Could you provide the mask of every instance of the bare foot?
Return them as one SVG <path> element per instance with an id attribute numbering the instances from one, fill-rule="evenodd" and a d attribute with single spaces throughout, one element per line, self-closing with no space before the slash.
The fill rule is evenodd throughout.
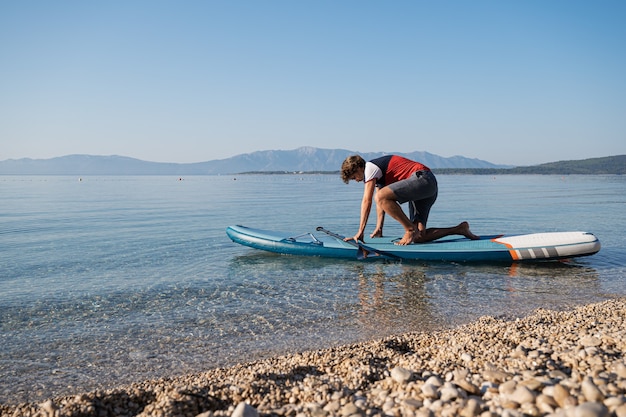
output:
<path id="1" fill-rule="evenodd" d="M 461 232 L 462 235 L 469 239 L 474 240 L 478 240 L 481 238 L 470 231 L 469 223 L 465 221 L 461 223 L 460 223 L 458 227 L 460 228 Z"/>
<path id="2" fill-rule="evenodd" d="M 394 244 L 398 245 L 408 245 L 413 243 L 416 231 L 412 229 L 406 231 L 402 239 Z"/>

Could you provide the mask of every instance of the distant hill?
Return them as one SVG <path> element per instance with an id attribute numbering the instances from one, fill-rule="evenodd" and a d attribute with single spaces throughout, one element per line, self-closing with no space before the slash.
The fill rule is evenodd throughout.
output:
<path id="1" fill-rule="evenodd" d="M 247 172 L 319 172 L 338 171 L 344 159 L 348 156 L 359 152 L 340 149 L 322 149 L 310 147 L 302 147 L 294 150 L 269 150 L 238 155 L 231 158 L 204 162 L 183 164 L 173 163 L 152 162 L 121 156 L 70 155 L 48 159 L 32 159 L 28 158 L 0 161 L 0 175 L 178 175 L 203 175 L 236 174 Z M 485 161 L 457 156 L 447 158 L 425 152 L 413 152 L 411 153 L 397 153 L 419 161 L 432 168 L 461 168 L 484 169 L 506 167 Z M 387 154 L 382 152 L 359 153 L 367 160 Z"/>
<path id="2" fill-rule="evenodd" d="M 572 160 L 547 163 L 533 166 L 517 167 L 504 169 L 492 168 L 481 168 L 477 169 L 465 168 L 452 168 L 437 170 L 438 173 L 487 175 L 498 174 L 532 174 L 555 175 L 574 175 L 578 174 L 611 175 L 622 175 L 626 174 L 626 155 L 613 156 L 580 160 Z"/>
<path id="3" fill-rule="evenodd" d="M 152 162 L 121 156 L 71 155 L 48 159 L 11 159 L 0 162 L 0 175 L 177 175 L 210 175 L 252 173 L 338 172 L 342 162 L 348 156 L 358 153 L 368 160 L 390 153 L 376 152 L 361 153 L 342 149 L 322 149 L 310 147 L 302 147 L 294 150 L 269 150 L 238 155 L 231 158 L 188 164 Z M 560 175 L 579 174 L 626 174 L 626 155 L 613 156 L 572 161 L 561 161 L 532 166 L 516 167 L 494 164 L 486 161 L 459 156 L 443 157 L 426 152 L 417 151 L 409 153 L 396 153 L 421 162 L 438 173 L 457 174 L 556 174 Z"/>

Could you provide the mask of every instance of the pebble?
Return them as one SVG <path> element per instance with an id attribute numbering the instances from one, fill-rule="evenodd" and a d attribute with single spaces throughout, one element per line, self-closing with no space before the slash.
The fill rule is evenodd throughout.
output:
<path id="1" fill-rule="evenodd" d="M 581 385 L 582 392 L 587 401 L 592 402 L 600 402 L 604 400 L 604 396 L 600 389 L 596 386 L 591 377 L 585 377 Z"/>
<path id="2" fill-rule="evenodd" d="M 17 417 L 122 416 L 256 417 L 273 415 L 281 417 L 368 417 L 391 416 L 424 417 L 511 417 L 534 416 L 567 417 L 626 417 L 626 299 L 621 298 L 584 306 L 567 311 L 537 310 L 527 317 L 511 320 L 482 317 L 471 323 L 450 330 L 409 333 L 383 339 L 316 351 L 304 352 L 193 374 L 136 383 L 126 386 L 50 399 L 39 403 L 0 404 L 0 415 Z"/>
<path id="3" fill-rule="evenodd" d="M 535 393 L 525 386 L 520 385 L 516 387 L 514 393 L 510 394 L 509 399 L 521 405 L 528 403 L 535 403 Z"/>
<path id="4" fill-rule="evenodd" d="M 458 387 L 462 389 L 466 392 L 471 395 L 479 395 L 481 391 L 479 387 L 478 387 L 472 383 L 464 379 L 459 379 L 461 380 L 454 380 L 454 382 Z"/>
<path id="5" fill-rule="evenodd" d="M 574 408 L 572 413 L 572 417 L 609 417 L 609 412 L 607 408 L 603 404 L 592 402 L 588 402 L 580 405 Z"/>
<path id="6" fill-rule="evenodd" d="M 412 376 L 412 372 L 410 370 L 400 367 L 396 367 L 392 369 L 391 374 L 391 378 L 395 381 L 399 383 L 404 383 L 408 381 Z"/>
<path id="7" fill-rule="evenodd" d="M 426 383 L 421 387 L 421 391 L 424 397 L 432 399 L 433 398 L 437 398 L 439 397 L 439 393 L 437 388 L 438 387 L 430 383 Z"/>
<path id="8" fill-rule="evenodd" d="M 460 397 L 460 392 L 454 386 L 446 384 L 441 390 L 440 393 L 440 398 L 442 402 L 450 402 Z"/>
<path id="9" fill-rule="evenodd" d="M 255 408 L 248 404 L 243 402 L 242 402 L 237 405 L 237 406 L 233 412 L 231 417 L 259 417 L 259 414 Z"/>

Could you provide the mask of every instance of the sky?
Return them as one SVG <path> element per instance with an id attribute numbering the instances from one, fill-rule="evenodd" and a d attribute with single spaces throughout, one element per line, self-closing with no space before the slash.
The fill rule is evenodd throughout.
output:
<path id="1" fill-rule="evenodd" d="M 119 155 L 157 162 L 201 162 L 264 150 L 290 150 L 305 146 L 361 152 L 401 152 L 424 151 L 446 157 L 458 155 L 496 163 L 522 166 L 557 161 L 626 154 L 626 0 L 479 0 L 405 1 L 337 0 L 296 1 L 190 0 L 76 1 L 0 1 L 0 160 L 26 158 L 43 159 L 72 154 Z"/>

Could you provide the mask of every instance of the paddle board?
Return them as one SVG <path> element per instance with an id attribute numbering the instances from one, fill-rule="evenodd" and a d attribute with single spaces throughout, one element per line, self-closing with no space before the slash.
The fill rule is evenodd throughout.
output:
<path id="1" fill-rule="evenodd" d="M 290 232 L 269 231 L 237 225 L 227 227 L 226 233 L 233 242 L 253 248 L 281 254 L 360 259 L 391 259 L 433 261 L 473 262 L 558 260 L 595 254 L 601 247 L 599 240 L 591 233 L 579 231 L 538 233 L 506 236 L 502 235 L 484 236 L 479 240 L 471 240 L 466 238 L 448 237 L 431 242 L 401 246 L 395 244 L 401 237 L 370 238 L 365 242 L 344 241 L 342 236 L 331 232 L 321 227 L 314 231 L 299 234 Z"/>

